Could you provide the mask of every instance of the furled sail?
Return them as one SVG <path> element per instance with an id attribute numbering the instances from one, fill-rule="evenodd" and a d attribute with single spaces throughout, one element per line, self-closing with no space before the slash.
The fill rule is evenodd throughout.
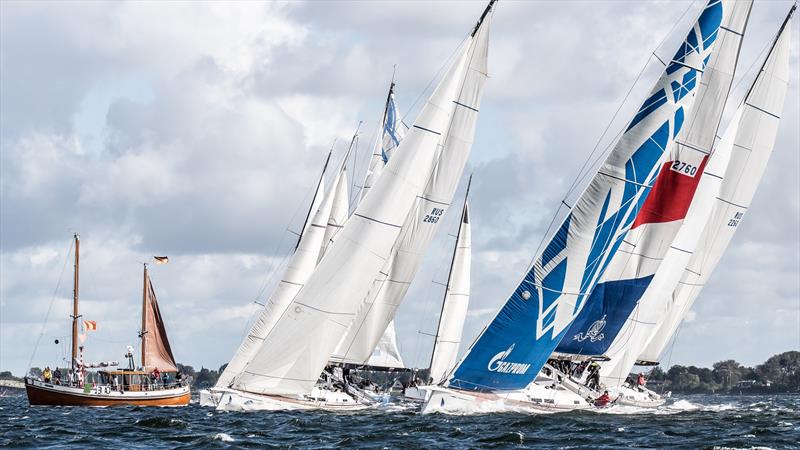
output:
<path id="1" fill-rule="evenodd" d="M 457 95 L 452 101 L 455 109 L 434 169 L 428 180 L 424 191 L 418 198 L 411 213 L 406 217 L 398 240 L 393 250 L 391 260 L 386 263 L 374 281 L 356 318 L 331 357 L 332 361 L 361 364 L 367 361 L 373 349 L 404 298 L 422 262 L 424 256 L 444 214 L 451 203 L 471 150 L 484 82 L 487 76 L 489 30 L 487 21 L 469 39 L 467 75 L 459 85 Z M 405 147 L 401 146 L 399 152 L 406 152 Z"/>
<path id="2" fill-rule="evenodd" d="M 762 178 L 774 146 L 789 82 L 789 60 L 791 41 L 790 19 L 796 8 L 796 4 L 788 14 L 754 82 L 728 128 L 726 135 L 734 138 L 726 144 L 730 146 L 731 158 L 723 177 L 719 196 L 714 201 L 710 219 L 702 232 L 698 245 L 685 268 L 679 283 L 672 294 L 668 312 L 638 359 L 654 363 L 666 347 L 680 323 L 707 282 L 738 228 Z"/>
<path id="3" fill-rule="evenodd" d="M 704 64 L 710 55 L 727 6 L 718 0 L 710 0 L 658 82 L 612 150 L 558 229 L 535 258 L 531 267 L 505 304 L 470 349 L 448 382 L 450 386 L 460 389 L 485 391 L 522 389 L 532 382 L 575 318 L 579 314 L 634 221 L 674 143 L 691 109 Z"/>
<path id="4" fill-rule="evenodd" d="M 147 371 L 157 368 L 162 372 L 176 372 L 177 370 L 174 357 L 172 353 L 164 323 L 159 308 L 155 292 L 146 265 L 144 271 L 144 292 L 141 335 L 142 341 L 142 367 Z"/>
<path id="5" fill-rule="evenodd" d="M 260 347 L 264 339 L 288 305 L 314 270 L 321 250 L 327 223 L 334 199 L 334 192 L 324 193 L 324 174 L 330 158 L 330 153 L 318 185 L 312 206 L 314 208 L 307 219 L 308 225 L 304 226 L 305 232 L 301 235 L 296 249 L 290 260 L 281 280 L 271 294 L 267 302 L 216 383 L 216 388 L 228 387 L 250 361 Z M 339 180 L 337 175 L 331 188 L 333 192 L 337 188 Z"/>
<path id="6" fill-rule="evenodd" d="M 282 395 L 303 394 L 310 392 L 339 341 L 355 317 L 364 296 L 386 262 L 390 260 L 393 246 L 399 235 L 404 221 L 423 192 L 437 159 L 442 136 L 448 134 L 458 92 L 467 71 L 472 39 L 467 39 L 458 50 L 439 84 L 430 97 L 403 141 L 401 147 L 384 168 L 380 178 L 334 238 L 324 258 L 265 339 L 259 350 L 245 370 L 234 382 L 234 388 L 247 392 Z"/>
<path id="7" fill-rule="evenodd" d="M 697 237 L 705 222 L 702 211 L 695 211 L 696 218 L 689 223 L 687 212 L 696 197 L 716 198 L 719 184 L 712 180 L 706 180 L 708 172 L 713 177 L 721 174 L 726 167 L 718 157 L 716 170 L 708 171 L 707 165 L 732 82 L 752 1 L 737 1 L 726 6 L 721 27 L 710 39 L 715 39 L 715 48 L 703 68 L 703 77 L 697 89 L 695 104 L 660 171 L 653 188 L 600 282 L 595 288 L 585 309 L 574 322 L 557 348 L 556 352 L 580 355 L 603 355 L 625 360 L 622 353 L 634 352 L 633 360 L 665 308 L 664 288 L 671 292 L 685 265 L 673 265 L 672 259 L 665 256 L 669 251 L 682 253 L 691 252 L 686 241 Z M 680 230 L 684 237 L 673 243 Z M 615 363 L 603 363 L 606 370 Z M 698 185 L 704 183 L 706 188 L 699 190 Z"/>
<path id="8" fill-rule="evenodd" d="M 386 329 L 379 341 L 368 361 L 367 365 L 372 367 L 395 368 L 401 368 L 405 367 L 397 345 L 396 333 L 393 320 Z"/>
<path id="9" fill-rule="evenodd" d="M 434 344 L 430 366 L 430 377 L 433 383 L 437 384 L 444 381 L 456 364 L 464 324 L 468 310 L 470 294 L 471 244 L 471 233 L 467 198 L 465 197 L 460 225 L 458 230 L 454 252 Z"/>

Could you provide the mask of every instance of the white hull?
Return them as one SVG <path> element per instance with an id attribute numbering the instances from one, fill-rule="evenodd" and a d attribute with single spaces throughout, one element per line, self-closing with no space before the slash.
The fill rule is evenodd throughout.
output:
<path id="1" fill-rule="evenodd" d="M 416 402 L 423 402 L 427 401 L 430 397 L 432 393 L 432 389 L 437 386 L 426 385 L 424 386 L 411 386 L 407 387 L 404 391 L 403 399 Z"/>
<path id="2" fill-rule="evenodd" d="M 290 397 L 284 396 L 257 394 L 228 389 L 222 392 L 216 409 L 222 411 L 270 411 L 303 410 L 350 411 L 357 411 L 367 409 L 370 405 L 357 402 L 352 396 L 340 391 L 332 391 L 314 388 L 310 394 Z"/>
<path id="3" fill-rule="evenodd" d="M 204 389 L 199 392 L 199 402 L 200 406 L 207 407 L 214 407 L 218 406 L 220 400 L 223 394 L 223 392 L 216 389 Z"/>
<path id="4" fill-rule="evenodd" d="M 430 390 L 430 396 L 425 403 L 422 410 L 423 414 L 438 412 L 454 414 L 471 414 L 495 412 L 519 412 L 533 414 L 542 414 L 594 408 L 588 402 L 578 395 L 560 386 L 553 388 L 535 382 L 522 390 L 499 393 L 483 393 L 458 390 L 436 386 L 424 387 Z"/>
<path id="5" fill-rule="evenodd" d="M 666 403 L 666 398 L 663 397 L 648 389 L 644 388 L 641 391 L 637 388 L 632 388 L 625 386 L 621 386 L 614 391 L 618 398 L 613 402 L 618 405 L 631 406 L 643 408 L 654 408 L 662 406 Z"/>

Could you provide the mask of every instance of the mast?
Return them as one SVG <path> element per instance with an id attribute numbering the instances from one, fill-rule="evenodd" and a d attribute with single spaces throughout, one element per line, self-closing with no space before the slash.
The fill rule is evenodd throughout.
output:
<path id="1" fill-rule="evenodd" d="M 75 362 L 78 355 L 78 329 L 79 307 L 79 251 L 80 241 L 79 236 L 76 232 L 74 235 L 75 245 L 74 278 L 73 300 L 72 331 L 71 365 L 71 367 L 74 374 L 75 369 Z"/>
<path id="2" fill-rule="evenodd" d="M 433 359 L 435 354 L 440 332 L 448 293 L 449 293 L 451 280 L 453 272 L 453 268 L 461 234 L 462 225 L 467 206 L 467 202 L 472 180 L 472 175 L 470 175 L 466 190 L 461 214 L 453 252 L 444 295 L 442 301 L 439 320 L 437 324 L 437 330 L 434 336 L 434 345 L 431 352 L 431 358 L 429 364 L 429 370 L 433 365 Z"/>
<path id="3" fill-rule="evenodd" d="M 320 186 L 323 181 L 325 172 L 326 172 L 333 150 L 333 145 L 328 154 L 317 184 L 314 195 L 311 202 L 305 219 L 303 223 L 306 224 L 313 211 L 312 210 L 314 207 L 319 191 Z M 302 230 L 298 238 L 295 246 L 295 250 L 297 250 L 305 230 Z"/>
<path id="4" fill-rule="evenodd" d="M 140 335 L 141 339 L 141 365 L 143 369 L 146 367 L 145 354 L 146 356 L 146 339 L 145 337 L 147 332 L 146 328 L 147 288 L 148 278 L 148 274 L 147 263 L 143 263 L 143 274 L 142 315 L 141 317 L 142 323 Z"/>
<path id="5" fill-rule="evenodd" d="M 496 0 L 490 0 L 490 1 L 486 8 L 480 17 L 473 30 L 469 36 L 474 37 L 475 33 L 477 32 L 485 18 L 491 10 Z"/>

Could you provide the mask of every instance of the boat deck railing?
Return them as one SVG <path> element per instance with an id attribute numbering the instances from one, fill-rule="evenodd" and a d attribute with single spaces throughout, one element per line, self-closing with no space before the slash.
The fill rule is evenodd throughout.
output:
<path id="1" fill-rule="evenodd" d="M 171 389 L 175 389 L 180 387 L 189 386 L 189 380 L 184 380 L 178 381 L 172 380 L 165 383 L 152 383 L 120 384 L 106 383 L 104 384 L 86 381 L 82 384 L 77 382 L 71 382 L 67 380 L 60 380 L 54 379 L 46 380 L 40 377 L 27 377 L 26 380 L 42 382 L 50 385 L 84 389 L 109 388 L 108 391 L 134 392 L 151 391 L 158 391 Z"/>

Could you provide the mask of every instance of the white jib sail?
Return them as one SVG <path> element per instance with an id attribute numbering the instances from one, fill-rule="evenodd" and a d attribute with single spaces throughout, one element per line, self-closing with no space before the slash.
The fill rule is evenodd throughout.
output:
<path id="1" fill-rule="evenodd" d="M 435 162 L 442 135 L 447 133 L 459 87 L 466 71 L 467 50 L 470 46 L 468 40 L 459 50 L 441 81 L 423 108 L 396 155 L 387 164 L 379 180 L 333 240 L 326 255 L 268 335 L 254 358 L 234 384 L 235 389 L 256 393 L 287 395 L 307 393 L 311 391 L 331 354 L 355 316 L 363 298 L 381 268 L 391 256 L 392 247 L 400 232 L 402 224 L 418 197 L 422 194 Z"/>
<path id="2" fill-rule="evenodd" d="M 215 387 L 228 387 L 241 372 L 259 348 L 264 339 L 287 306 L 314 270 L 317 262 L 333 201 L 333 191 L 324 196 L 324 180 L 321 178 L 315 197 L 305 230 L 281 280 L 270 296 L 265 306 L 261 311 L 237 350 L 218 380 Z M 336 188 L 336 179 L 332 188 Z M 319 205 L 315 210 L 314 204 Z"/>
<path id="3" fill-rule="evenodd" d="M 419 268 L 423 257 L 438 227 L 439 221 L 451 203 L 471 150 L 483 87 L 487 74 L 489 25 L 486 21 L 473 36 L 469 52 L 468 72 L 453 103 L 456 107 L 440 156 L 424 190 L 405 221 L 401 234 L 395 246 L 392 259 L 382 269 L 351 326 L 331 357 L 332 361 L 361 364 L 367 361 L 380 337 L 394 316 Z M 398 150 L 398 154 L 406 151 L 404 145 Z"/>
<path id="4" fill-rule="evenodd" d="M 466 319 L 469 304 L 470 292 L 471 246 L 471 233 L 468 206 L 465 199 L 461 222 L 447 286 L 431 359 L 430 370 L 430 376 L 432 383 L 437 384 L 444 381 L 455 366 L 462 337 L 463 326 Z"/>
<path id="5" fill-rule="evenodd" d="M 330 245 L 332 239 L 343 227 L 349 215 L 349 183 L 346 166 L 347 162 L 347 155 L 342 163 L 333 193 L 333 201 L 329 217 L 327 221 L 322 244 L 322 248 L 319 254 L 320 261 L 326 253 Z"/>
<path id="6" fill-rule="evenodd" d="M 654 332 L 657 324 L 664 315 L 670 301 L 671 294 L 679 279 L 709 217 L 709 204 L 719 193 L 720 179 L 727 165 L 729 150 L 722 149 L 708 160 L 731 86 L 742 40 L 752 4 L 751 0 L 730 3 L 718 32 L 715 50 L 704 70 L 694 109 L 676 142 L 669 160 L 671 165 L 659 176 L 670 176 L 674 183 L 663 186 L 655 186 L 656 190 L 667 187 L 668 192 L 652 192 L 653 199 L 662 194 L 668 196 L 660 212 L 669 215 L 668 211 L 681 202 L 691 202 L 682 220 L 663 222 L 664 218 L 644 219 L 645 225 L 635 228 L 629 233 L 615 258 L 615 262 L 623 262 L 627 276 L 618 275 L 613 261 L 606 274 L 620 278 L 636 278 L 637 273 L 654 273 L 653 277 L 632 313 L 605 354 L 612 360 L 601 363 L 601 379 L 609 388 L 624 383 L 638 356 Z M 675 167 L 684 167 L 700 167 L 703 172 L 693 175 L 700 177 L 693 195 L 681 183 L 689 177 L 684 170 L 677 173 Z M 657 223 L 647 224 L 651 219 Z M 656 268 L 648 271 L 647 266 Z"/>
<path id="7" fill-rule="evenodd" d="M 773 150 L 789 80 L 789 57 L 791 41 L 791 28 L 788 17 L 752 87 L 730 125 L 726 135 L 735 136 L 731 145 L 732 155 L 723 179 L 719 197 L 714 200 L 713 211 L 701 237 L 700 241 L 683 273 L 679 283 L 672 294 L 672 301 L 667 315 L 639 358 L 645 361 L 656 362 L 711 275 L 730 242 L 752 200 Z"/>
<path id="8" fill-rule="evenodd" d="M 399 368 L 405 367 L 398 348 L 395 328 L 393 320 L 386 329 L 373 352 L 367 363 L 368 366 L 376 367 Z"/>

